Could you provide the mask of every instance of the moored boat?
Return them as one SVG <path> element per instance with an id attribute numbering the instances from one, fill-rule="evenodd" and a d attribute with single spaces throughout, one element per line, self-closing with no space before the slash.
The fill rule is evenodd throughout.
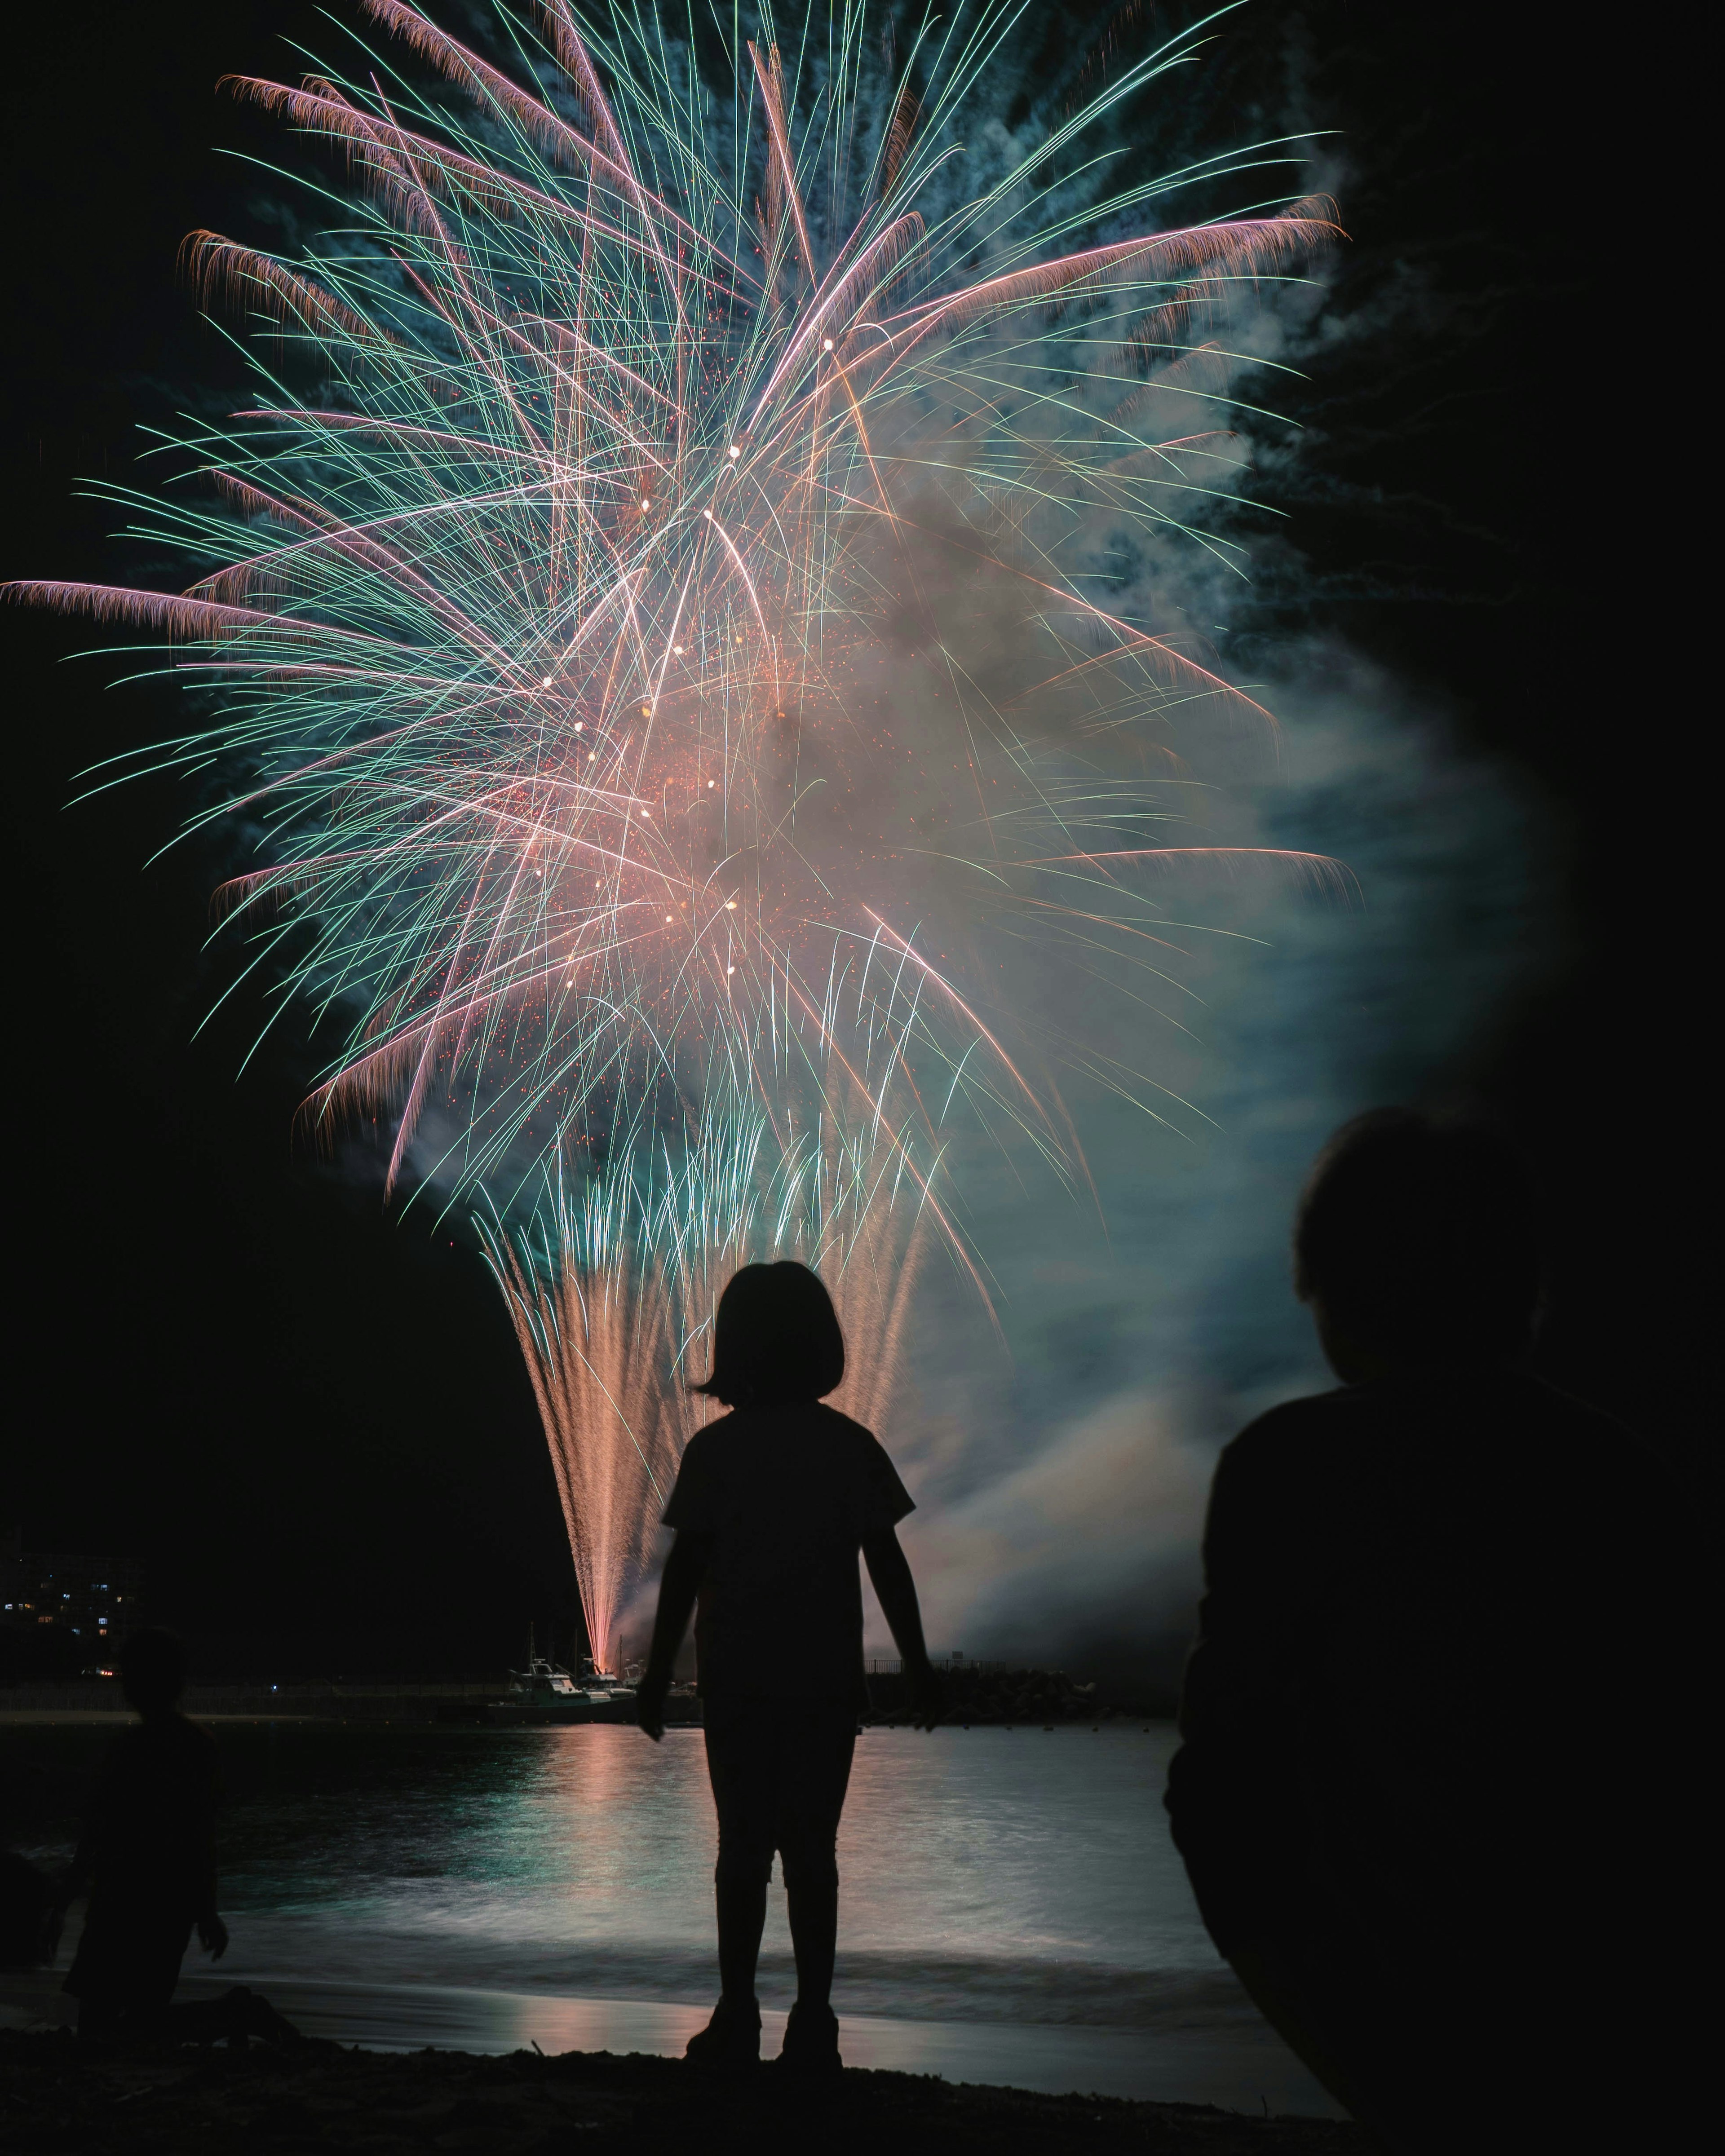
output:
<path id="1" fill-rule="evenodd" d="M 493 1723 L 529 1725 L 633 1722 L 636 1710 L 636 1694 L 631 1671 L 621 1676 L 597 1670 L 590 1656 L 578 1657 L 578 1676 L 537 1651 L 531 1627 L 526 1668 L 512 1672 L 509 1697 L 488 1705 L 485 1718 Z M 686 1701 L 680 1695 L 688 1688 L 679 1688 L 675 1720 L 697 1720 L 699 1712 L 691 1695 Z"/>

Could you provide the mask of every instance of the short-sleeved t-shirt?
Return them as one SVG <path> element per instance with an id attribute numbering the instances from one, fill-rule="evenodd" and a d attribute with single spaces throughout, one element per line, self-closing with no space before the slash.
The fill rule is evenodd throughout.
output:
<path id="1" fill-rule="evenodd" d="M 865 1702 L 859 1551 L 865 1537 L 895 1525 L 915 1508 L 889 1458 L 870 1431 L 819 1402 L 737 1410 L 697 1431 L 688 1444 L 663 1522 L 677 1530 L 713 1537 L 712 1553 L 700 1587 L 696 1635 L 701 1691 L 712 1703 L 769 1697 L 847 1707 Z"/>

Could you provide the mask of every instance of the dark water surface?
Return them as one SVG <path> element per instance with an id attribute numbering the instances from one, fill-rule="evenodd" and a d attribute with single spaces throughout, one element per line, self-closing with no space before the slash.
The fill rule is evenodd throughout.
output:
<path id="1" fill-rule="evenodd" d="M 222 1827 L 223 1906 L 234 1936 L 221 1978 L 257 1984 L 310 2030 L 371 2044 L 678 2051 L 716 1995 L 711 1904 L 714 1828 L 700 1732 L 672 1731 L 656 1748 L 628 1727 L 496 1731 L 218 1722 L 229 1798 Z M 1334 2115 L 1334 2107 L 1257 2015 L 1206 1938 L 1160 1809 L 1171 1729 L 870 1731 L 860 1741 L 840 1840 L 841 1931 L 836 1997 L 848 2061 L 978 2080 Z M 4 1756 L 34 1790 L 25 1844 L 43 1861 L 68 1853 L 76 1796 L 114 1728 L 60 1723 L 0 1729 Z M 772 2030 L 795 1991 L 783 1896 L 772 1895 L 759 1989 Z M 209 1964 L 193 1955 L 187 1983 L 201 1989 Z"/>

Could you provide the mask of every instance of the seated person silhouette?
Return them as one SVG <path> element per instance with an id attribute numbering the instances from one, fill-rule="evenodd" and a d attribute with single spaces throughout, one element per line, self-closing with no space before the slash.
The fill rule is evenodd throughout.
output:
<path id="1" fill-rule="evenodd" d="M 688 2043 L 690 2059 L 719 2067 L 747 2067 L 759 2058 L 760 2018 L 754 1984 L 774 1851 L 782 1860 L 798 1986 L 780 2056 L 785 2068 L 818 2075 L 839 2070 L 838 2025 L 829 2004 L 837 1928 L 836 1836 L 850 1770 L 859 1712 L 866 1707 L 858 1556 L 860 1551 L 902 1658 L 920 1727 L 932 1727 L 939 1712 L 939 1682 L 926 1653 L 915 1587 L 894 1529 L 914 1507 L 885 1451 L 869 1431 L 821 1403 L 845 1375 L 845 1342 L 827 1291 L 814 1273 L 793 1261 L 743 1266 L 726 1286 L 715 1320 L 712 1376 L 697 1389 L 732 1410 L 691 1437 L 664 1520 L 677 1534 L 665 1569 L 648 1667 L 638 1689 L 639 1726 L 657 1741 L 674 1661 L 698 1599 L 696 1639 L 707 1758 L 720 1833 L 716 1875 L 721 1997 L 708 2026 Z"/>
<path id="2" fill-rule="evenodd" d="M 1189 1663 L 1166 1804 L 1209 1931 L 1270 2020 L 1383 2146 L 1405 2153 L 1563 2147 L 1564 2108 L 1602 2106 L 1609 2061 L 1623 2058 L 1654 1923 L 1646 1903 L 1652 1810 L 1671 1796 L 1659 1655 L 1670 1652 L 1671 1504 L 1661 1469 L 1620 1426 L 1524 1373 L 1541 1270 L 1529 1187 L 1509 1150 L 1487 1132 L 1411 1111 L 1381 1110 L 1344 1127 L 1321 1156 L 1297 1215 L 1295 1278 L 1341 1389 L 1274 1409 L 1223 1451 L 1209 1499 L 1199 1636 Z M 1632 1702 L 1651 1708 L 1622 1765 L 1603 1749 Z"/>
<path id="3" fill-rule="evenodd" d="M 59 1943 L 60 1914 L 51 1880 L 16 1851 L 0 1852 L 0 1969 L 32 1969 L 52 1961 Z"/>
<path id="4" fill-rule="evenodd" d="M 229 1938 L 216 1906 L 214 1816 L 218 1786 L 217 1753 L 212 1738 L 178 1708 L 185 1682 L 184 1651 L 172 1634 L 150 1627 L 132 1635 L 121 1656 L 121 1689 L 141 1719 L 119 1738 L 110 1752 L 74 1861 L 59 1884 L 62 1907 L 88 1884 L 90 1897 L 85 1927 L 64 1989 L 80 2001 L 80 2038 L 96 2041 L 165 2035 L 194 2041 L 290 2036 L 295 2032 L 259 1997 L 239 1986 L 221 1999 L 170 2007 L 193 1926 L 203 1947 L 219 1960 Z"/>
<path id="5" fill-rule="evenodd" d="M 9 1845 L 0 1851 L 0 1969 L 24 1971 L 52 1964 L 57 1952 L 63 1917 L 54 1877 Z M 15 1840 L 36 1841 L 44 1823 L 58 1810 L 53 1779 L 44 1763 L 20 1756 L 16 1747 L 0 1746 L 0 1836 L 8 1845 Z"/>

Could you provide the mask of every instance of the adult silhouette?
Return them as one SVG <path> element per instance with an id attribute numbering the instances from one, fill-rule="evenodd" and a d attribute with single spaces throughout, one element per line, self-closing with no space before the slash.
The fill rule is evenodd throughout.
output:
<path id="1" fill-rule="evenodd" d="M 1673 1881 L 1661 1876 L 1657 1815 L 1673 1828 L 1683 1802 L 1681 1661 L 1689 1620 L 1672 1498 L 1657 1463 L 1621 1426 L 1525 1373 L 1541 1270 L 1530 1188 L 1512 1153 L 1489 1132 L 1410 1110 L 1384 1110 L 1345 1126 L 1320 1157 L 1296 1219 L 1294 1276 L 1341 1388 L 1277 1408 L 1248 1427 L 1221 1455 L 1207 1517 L 1200 1635 L 1189 1662 L 1167 1806 L 1208 1928 L 1263 2010 L 1332 2092 L 1391 2149 L 1421 2156 L 1475 2148 L 1563 2147 L 1565 2113 L 1602 2112 L 1652 2068 L 1641 1994 Z"/>
<path id="2" fill-rule="evenodd" d="M 837 1928 L 836 1836 L 851 1766 L 858 1714 L 867 1705 L 858 1557 L 860 1551 L 902 1658 L 922 1727 L 938 1718 L 940 1687 L 926 1652 L 916 1591 L 895 1527 L 914 1507 L 885 1451 L 870 1432 L 822 1403 L 845 1375 L 845 1342 L 827 1291 L 813 1271 L 789 1260 L 742 1267 L 726 1286 L 716 1314 L 712 1375 L 697 1389 L 732 1410 L 691 1437 L 664 1519 L 677 1533 L 665 1568 L 648 1666 L 639 1688 L 640 1727 L 657 1741 L 674 1661 L 698 1600 L 696 1639 L 708 1763 L 720 1833 L 716 1880 L 721 1996 L 709 2025 L 687 2045 L 691 2059 L 716 2066 L 747 2066 L 759 2058 L 760 2021 L 755 1979 L 773 1853 L 782 1859 L 798 1984 L 780 2057 L 786 2068 L 819 2075 L 841 2065 L 830 1995 Z"/>

